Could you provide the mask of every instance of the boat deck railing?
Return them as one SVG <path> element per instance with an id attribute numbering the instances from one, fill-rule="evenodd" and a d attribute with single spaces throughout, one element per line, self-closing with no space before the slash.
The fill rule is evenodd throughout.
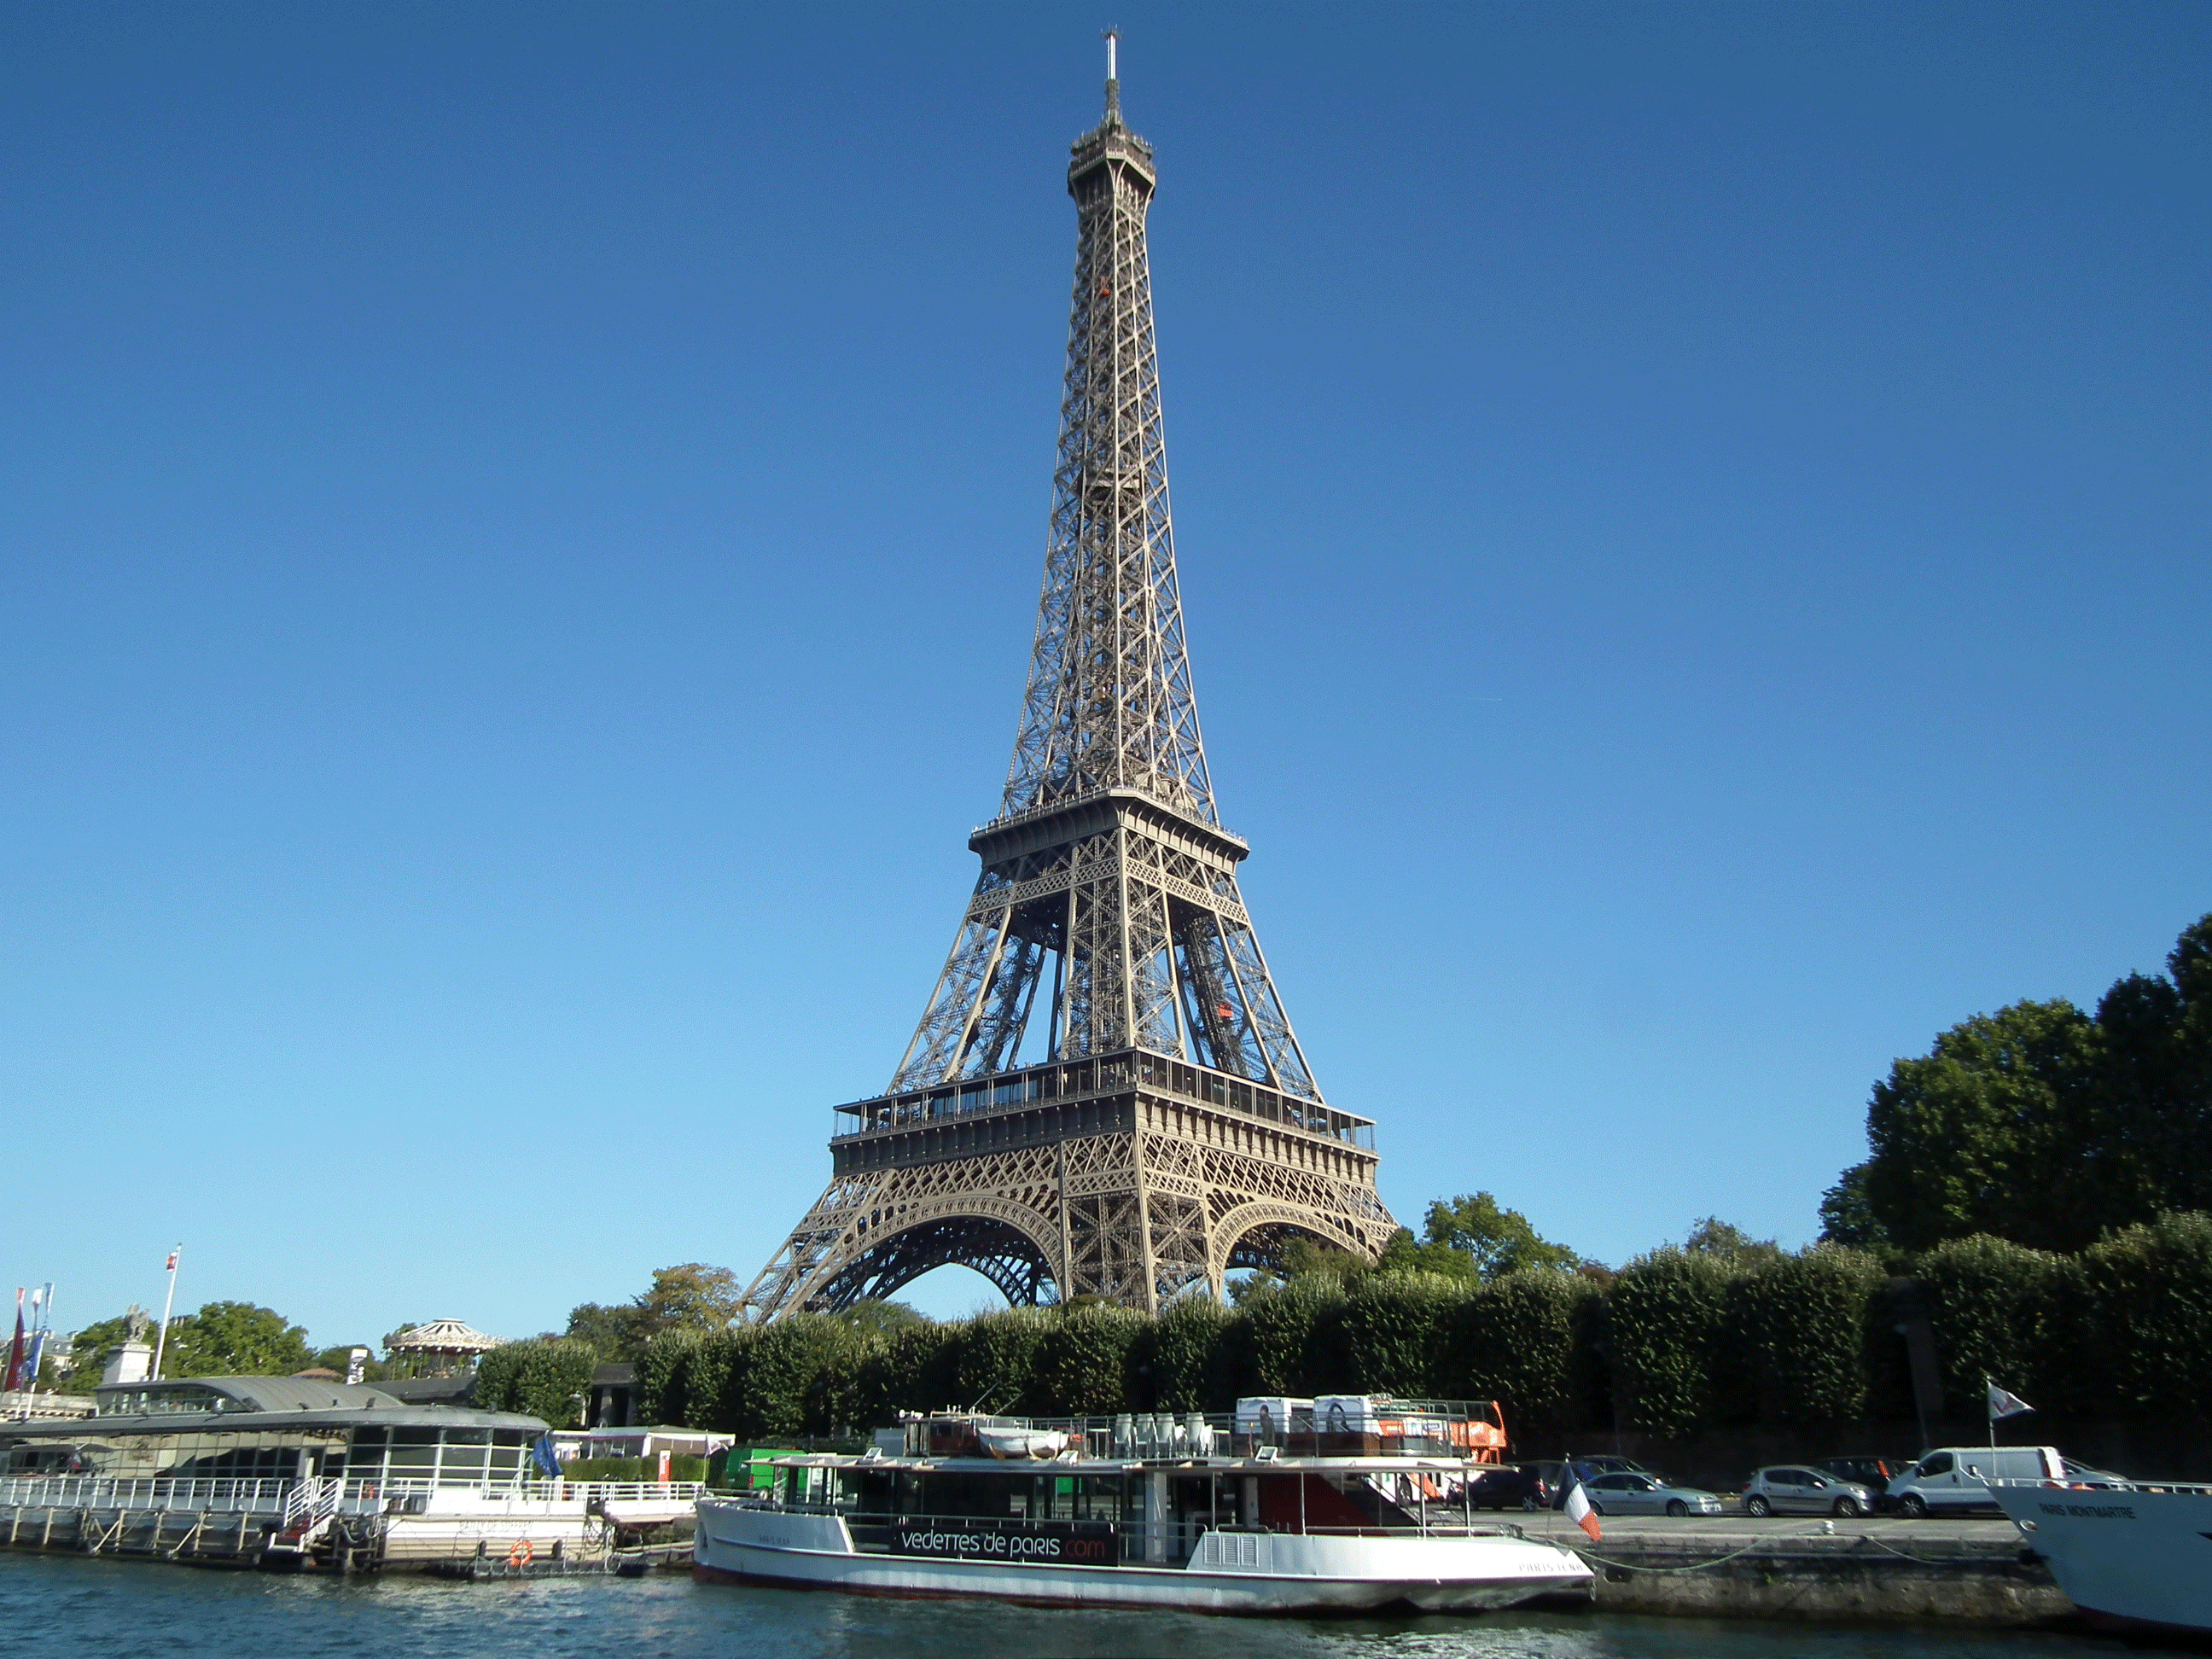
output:
<path id="1" fill-rule="evenodd" d="M 28 1474 L 0 1477 L 0 1507 L 140 1510 L 160 1510 L 264 1514 L 283 1518 L 304 1489 L 326 1490 L 319 1480 L 283 1478 L 236 1479 L 118 1478 L 91 1474 Z M 336 1506 L 348 1514 L 380 1511 L 441 1493 L 470 1492 L 496 1500 L 534 1503 L 694 1501 L 707 1490 L 702 1482 L 538 1481 L 461 1483 L 414 1480 L 343 1480 L 332 1477 Z"/>
<path id="2" fill-rule="evenodd" d="M 2057 1480 L 2050 1478 L 1981 1477 L 1984 1486 L 2012 1489 L 2088 1492 L 2122 1492 L 2169 1495 L 2204 1497 L 2212 1496 L 2212 1483 L 2140 1480 L 2122 1477 L 2087 1480 Z"/>
<path id="3" fill-rule="evenodd" d="M 1301 1414 L 1285 1425 L 1238 1424 L 1232 1413 L 1165 1413 L 1039 1418 L 941 1416 L 906 1420 L 906 1455 L 916 1456 L 978 1455 L 970 1425 L 1066 1435 L 1072 1452 L 1084 1460 L 1182 1461 L 1205 1458 L 1406 1456 L 1462 1460 L 1477 1455 L 1474 1447 L 1453 1440 L 1454 1426 L 1484 1422 L 1478 1407 L 1459 1401 L 1391 1401 L 1389 1422 L 1424 1419 L 1445 1432 L 1383 1434 L 1346 1425 L 1316 1424 L 1310 1414 Z"/>

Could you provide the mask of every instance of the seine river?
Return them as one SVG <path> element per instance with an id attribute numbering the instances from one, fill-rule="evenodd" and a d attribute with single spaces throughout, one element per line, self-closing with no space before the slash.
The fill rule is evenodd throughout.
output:
<path id="1" fill-rule="evenodd" d="M 2063 1659 L 2129 1651 L 2097 1638 L 2043 1635 L 1952 1634 L 1924 1626 L 1905 1630 L 1545 1613 L 1324 1622 L 1235 1620 L 1152 1613 L 1078 1613 L 702 1586 L 672 1572 L 641 1580 L 580 1579 L 475 1585 L 408 1578 L 347 1582 L 0 1552 L 0 1638 L 9 1656 L 220 1656 L 222 1659 L 320 1659 L 325 1656 L 546 1659 L 605 1655 L 727 1659 L 758 1653 L 796 1659 Z"/>

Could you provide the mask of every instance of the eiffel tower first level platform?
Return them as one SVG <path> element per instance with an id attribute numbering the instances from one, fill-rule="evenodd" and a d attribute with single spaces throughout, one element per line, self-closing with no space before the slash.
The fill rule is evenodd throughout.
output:
<path id="1" fill-rule="evenodd" d="M 969 838 L 982 867 L 930 1000 L 884 1093 L 836 1109 L 832 1182 L 746 1292 L 745 1314 L 754 1321 L 890 1295 L 925 1272 L 957 1263 L 982 1273 L 1018 1304 L 1097 1297 L 1152 1311 L 1182 1293 L 1222 1294 L 1224 1274 L 1243 1267 L 1279 1267 L 1288 1243 L 1301 1237 L 1373 1259 L 1396 1228 L 1376 1191 L 1373 1123 L 1325 1103 L 1277 990 L 1236 878 L 1249 848 L 1220 825 L 1199 724 L 1177 584 L 1146 234 L 1155 173 L 1151 147 L 1121 122 L 1110 37 L 1105 119 L 1073 145 L 1067 185 L 1078 208 L 1077 250 L 1053 509 L 1028 683 L 999 813 Z"/>

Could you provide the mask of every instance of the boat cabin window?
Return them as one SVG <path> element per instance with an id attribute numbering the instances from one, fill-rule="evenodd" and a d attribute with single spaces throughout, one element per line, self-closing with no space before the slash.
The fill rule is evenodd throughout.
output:
<path id="1" fill-rule="evenodd" d="M 381 1481 L 420 1481 L 447 1485 L 489 1482 L 504 1485 L 528 1476 L 526 1448 L 531 1437 L 525 1431 L 460 1426 L 438 1427 L 402 1425 L 389 1428 L 364 1426 L 353 1432 L 347 1471 L 351 1479 Z"/>
<path id="2" fill-rule="evenodd" d="M 94 1427 L 94 1419 L 72 1443 L 27 1442 L 16 1447 L 9 1460 L 12 1471 L 75 1474 L 129 1480 L 283 1480 L 344 1472 L 345 1437 L 342 1430 L 200 1430 L 174 1434 L 102 1434 Z M 241 1413 L 240 1424 L 251 1424 L 251 1416 Z"/>

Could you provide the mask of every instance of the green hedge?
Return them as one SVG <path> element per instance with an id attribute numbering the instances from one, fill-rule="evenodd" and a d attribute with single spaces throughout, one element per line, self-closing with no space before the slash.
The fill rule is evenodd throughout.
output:
<path id="1" fill-rule="evenodd" d="M 1730 1283 L 1735 1273 L 1731 1263 L 1723 1257 L 1668 1247 L 1631 1262 L 1613 1284 L 1606 1303 L 1607 1350 L 1624 1388 L 1632 1425 L 1668 1437 L 1685 1437 L 1729 1416 L 1725 1373 Z"/>
<path id="2" fill-rule="evenodd" d="M 471 1399 L 477 1409 L 517 1413 L 538 1418 L 555 1429 L 576 1427 L 598 1360 L 596 1352 L 587 1343 L 556 1337 L 512 1342 L 487 1352 L 479 1363 Z"/>
<path id="3" fill-rule="evenodd" d="M 1800 1255 L 1782 1257 L 1742 1273 L 1730 1290 L 1729 1334 L 1735 1361 L 1729 1369 L 1740 1392 L 1733 1402 L 1741 1418 L 1769 1424 L 1813 1425 L 1854 1419 L 1865 1414 L 1869 1392 L 1869 1346 L 1881 1334 L 1870 1328 L 1869 1311 L 1887 1279 L 1880 1261 L 1858 1251 L 1818 1247 Z"/>
<path id="4" fill-rule="evenodd" d="M 1184 1300 L 1167 1309 L 1152 1326 L 1139 1359 L 1139 1380 L 1150 1384 L 1151 1405 L 1158 1409 L 1183 1412 L 1218 1409 L 1220 1401 L 1234 1399 L 1239 1391 L 1241 1356 L 1236 1340 L 1243 1324 L 1231 1311 L 1208 1298 Z"/>
<path id="5" fill-rule="evenodd" d="M 1984 1237 L 1951 1241 L 1927 1252 L 1893 1279 L 1875 1257 L 1837 1247 L 1750 1258 L 1668 1247 L 1632 1262 L 1607 1287 L 1582 1276 L 1530 1269 L 1484 1283 L 1416 1273 L 1311 1277 L 1251 1294 L 1238 1308 L 1187 1300 L 1153 1320 L 1109 1304 L 1009 1310 L 878 1336 L 813 1314 L 713 1335 L 663 1335 L 647 1346 L 638 1371 L 640 1418 L 735 1433 L 750 1441 L 828 1436 L 946 1407 L 1042 1415 L 1226 1409 L 1237 1395 L 1369 1392 L 1499 1401 L 1515 1441 L 1552 1443 L 1616 1423 L 1673 1437 L 1730 1425 L 1814 1425 L 1911 1416 L 1911 1395 L 1898 1324 L 1923 1316 L 1932 1322 L 1951 1414 L 1978 1416 L 1986 1376 L 2051 1413 L 2212 1419 L 2212 1217 L 2191 1212 L 2130 1228 L 2070 1257 Z M 591 1373 L 592 1353 L 580 1342 L 517 1342 L 487 1356 L 478 1376 L 477 1403 L 566 1422 Z"/>
<path id="6" fill-rule="evenodd" d="M 2061 1317 L 2068 1274 L 2067 1259 L 1984 1235 L 1944 1242 L 1920 1256 L 1914 1273 L 1935 1329 L 1948 1410 L 1956 1414 L 1979 1415 L 1984 1408 L 1985 1379 L 1991 1379 L 2039 1404 L 2066 1381 L 2062 1367 L 2051 1363 L 2069 1336 Z"/>
<path id="7" fill-rule="evenodd" d="M 1469 1297 L 1469 1283 L 1422 1272 L 1365 1275 L 1351 1285 L 1337 1322 L 1352 1387 L 1335 1391 L 1398 1395 L 1402 1397 L 1431 1398 L 1457 1395 L 1459 1379 L 1450 1374 L 1448 1356 L 1454 1314 Z"/>
<path id="8" fill-rule="evenodd" d="M 658 1480 L 659 1457 L 607 1457 L 575 1459 L 562 1466 L 563 1478 L 571 1481 L 647 1482 Z M 678 1455 L 671 1457 L 671 1480 L 679 1482 L 706 1482 L 708 1460 L 702 1455 Z"/>
<path id="9" fill-rule="evenodd" d="M 1553 1272 L 1538 1270 L 1513 1273 L 1488 1283 L 1447 1310 L 1443 1369 L 1437 1393 L 1442 1397 L 1497 1401 L 1512 1437 L 1554 1435 L 1580 1425 L 1589 1415 L 1577 1406 L 1586 1349 L 1578 1353 L 1577 1316 L 1594 1310 L 1600 1297 L 1590 1281 Z"/>
<path id="10" fill-rule="evenodd" d="M 2212 1419 L 2212 1374 L 2204 1359 L 2212 1350 L 2212 1216 L 2196 1212 L 2169 1215 L 2118 1232 L 2083 1252 L 2073 1295 L 2066 1299 L 2075 1311 L 2064 1354 L 2099 1383 L 2096 1394 L 2082 1404 L 2123 1415 L 2172 1414 L 2203 1421 Z"/>

